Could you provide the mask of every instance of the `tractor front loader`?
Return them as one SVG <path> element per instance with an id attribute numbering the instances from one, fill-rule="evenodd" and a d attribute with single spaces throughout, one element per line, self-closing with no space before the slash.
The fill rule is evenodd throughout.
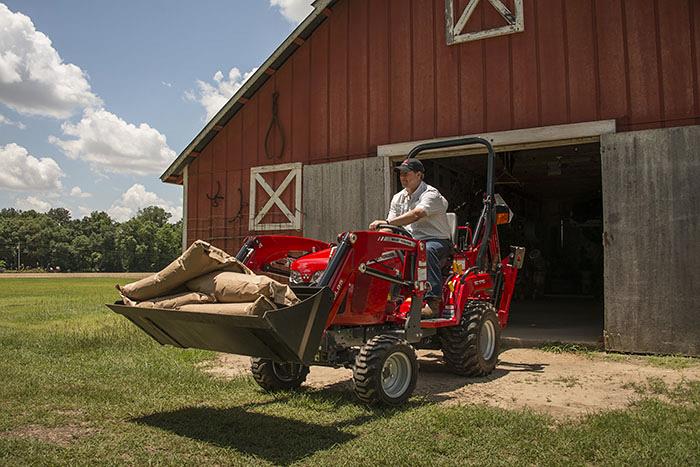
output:
<path id="1" fill-rule="evenodd" d="M 252 356 L 251 370 L 256 381 L 267 390 L 294 389 L 303 383 L 312 365 L 352 368 L 356 395 L 364 402 L 397 405 L 406 401 L 414 390 L 418 375 L 417 348 L 439 348 L 450 371 L 466 376 L 479 376 L 489 374 L 497 364 L 501 329 L 506 325 L 518 269 L 523 265 L 524 249 L 514 246 L 504 258 L 500 255 L 497 225 L 509 222 L 512 214 L 500 197 L 494 193 L 494 152 L 489 142 L 480 138 L 464 138 L 416 146 L 408 156 L 414 157 L 427 150 L 477 144 L 484 145 L 488 153 L 487 185 L 481 215 L 473 230 L 462 227 L 462 238 L 455 234 L 455 251 L 450 261 L 445 264 L 441 314 L 437 319 L 421 320 L 423 297 L 429 289 L 425 243 L 415 239 L 404 228 L 388 225 L 380 226 L 381 231 L 356 231 L 339 234 L 337 245 L 330 245 L 310 239 L 298 239 L 299 244 L 291 246 L 291 237 L 269 235 L 248 238 L 236 257 L 258 273 L 284 274 L 288 265 L 292 289 L 302 301 L 296 305 L 266 312 L 261 316 L 212 314 L 132 307 L 121 304 L 108 305 L 112 310 L 125 316 L 160 343 L 186 348 L 196 348 Z"/>

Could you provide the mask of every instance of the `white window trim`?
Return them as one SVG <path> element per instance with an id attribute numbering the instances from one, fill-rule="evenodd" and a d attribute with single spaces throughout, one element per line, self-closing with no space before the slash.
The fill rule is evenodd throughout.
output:
<path id="1" fill-rule="evenodd" d="M 249 231 L 300 230 L 302 217 L 301 205 L 302 193 L 302 163 L 288 163 L 268 166 L 251 167 L 250 176 L 250 192 Z M 274 204 L 278 206 L 289 222 L 283 223 L 263 223 L 262 220 Z M 289 171 L 288 175 L 280 185 L 273 189 L 261 175 L 265 173 Z M 293 181 L 295 182 L 295 205 L 293 211 L 282 202 L 281 196 Z M 256 213 L 256 195 L 258 184 L 271 197 Z"/>

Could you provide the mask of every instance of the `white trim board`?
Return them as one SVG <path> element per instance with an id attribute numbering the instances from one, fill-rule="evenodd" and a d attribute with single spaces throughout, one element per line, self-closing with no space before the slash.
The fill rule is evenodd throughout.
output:
<path id="1" fill-rule="evenodd" d="M 189 182 L 188 171 L 188 165 L 183 170 L 183 194 L 182 201 L 183 205 L 182 214 L 182 251 L 184 252 L 187 248 L 187 241 L 188 219 L 187 221 L 188 211 L 187 207 L 188 203 L 188 186 Z"/>
<path id="2" fill-rule="evenodd" d="M 405 142 L 378 146 L 377 153 L 378 157 L 397 158 L 405 157 L 413 147 L 422 143 L 440 141 L 465 137 L 481 137 L 491 142 L 496 151 L 507 151 L 545 147 L 551 147 L 599 141 L 602 134 L 616 133 L 616 125 L 615 120 L 596 121 L 522 129 L 472 135 L 457 136 L 446 138 Z M 428 151 L 420 154 L 422 159 L 486 153 L 484 146 L 461 147 Z"/>

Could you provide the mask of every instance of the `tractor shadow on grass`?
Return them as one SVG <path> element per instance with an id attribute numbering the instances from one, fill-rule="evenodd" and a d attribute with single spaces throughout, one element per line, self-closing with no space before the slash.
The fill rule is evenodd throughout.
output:
<path id="1" fill-rule="evenodd" d="M 340 429 L 344 426 L 364 423 L 364 420 L 353 420 L 333 426 L 323 425 L 248 410 L 244 407 L 216 408 L 207 407 L 189 407 L 173 411 L 157 413 L 133 419 L 133 422 L 169 431 L 181 436 L 228 448 L 264 459 L 276 465 L 288 465 L 315 453 L 352 440 L 357 436 Z"/>

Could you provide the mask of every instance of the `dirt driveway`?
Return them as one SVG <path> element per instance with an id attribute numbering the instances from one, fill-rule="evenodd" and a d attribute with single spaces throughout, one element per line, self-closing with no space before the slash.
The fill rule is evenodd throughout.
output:
<path id="1" fill-rule="evenodd" d="M 440 360 L 440 351 L 419 351 L 420 372 L 416 394 L 444 404 L 458 404 L 481 403 L 508 409 L 527 408 L 547 413 L 558 418 L 574 418 L 589 413 L 626 407 L 631 401 L 641 398 L 645 388 L 662 382 L 671 389 L 682 381 L 700 380 L 700 361 L 688 368 L 676 369 L 652 366 L 646 358 L 603 354 L 552 353 L 534 349 L 511 349 L 502 353 L 497 368 L 490 376 L 483 378 L 464 378 L 449 374 Z M 351 370 L 312 367 L 306 385 L 315 388 L 333 387 L 340 391 L 352 391 Z M 222 354 L 205 371 L 220 377 L 229 378 L 248 373 L 249 361 L 247 357 Z"/>

